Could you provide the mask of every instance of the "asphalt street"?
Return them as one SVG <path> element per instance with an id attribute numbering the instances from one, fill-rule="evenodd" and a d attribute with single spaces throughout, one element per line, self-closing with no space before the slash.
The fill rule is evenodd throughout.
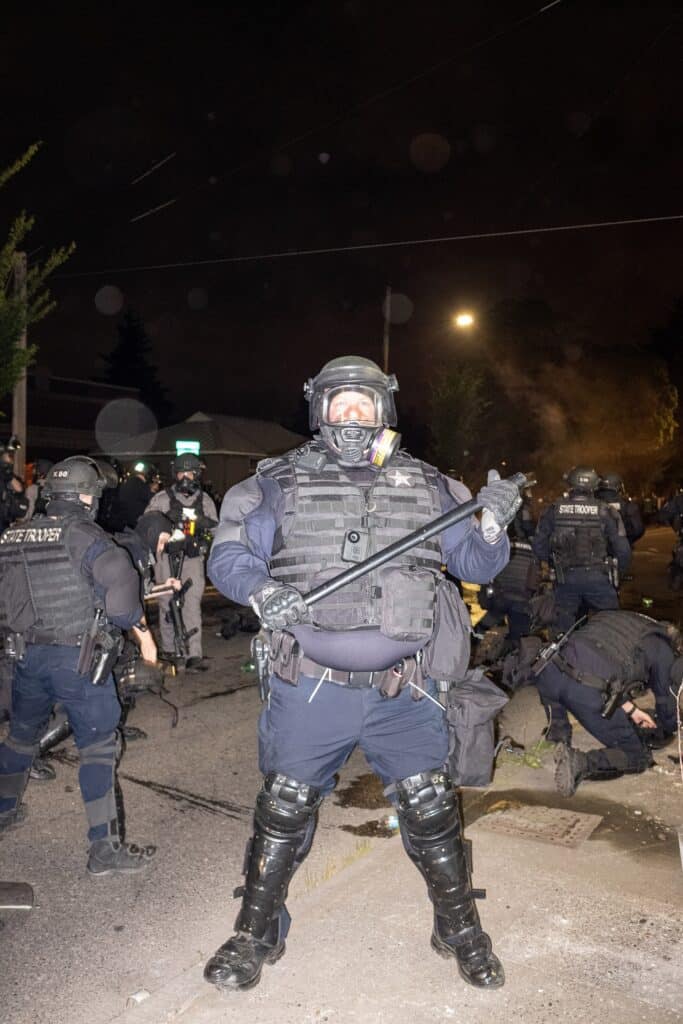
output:
<path id="1" fill-rule="evenodd" d="M 668 748 L 656 753 L 657 767 L 644 775 L 584 786 L 573 800 L 562 800 L 553 789 L 551 751 L 538 748 L 533 757 L 502 755 L 491 788 L 463 793 L 468 835 L 474 841 L 475 883 L 489 891 L 479 911 L 507 971 L 507 985 L 498 992 L 480 993 L 463 984 L 453 963 L 441 960 L 429 949 L 430 909 L 421 878 L 406 857 L 389 817 L 392 812 L 358 752 L 342 770 L 336 792 L 325 803 L 312 853 L 293 881 L 288 904 L 294 920 L 286 954 L 250 992 L 222 995 L 202 981 L 203 962 L 230 933 L 237 908 L 231 893 L 241 881 L 242 856 L 260 778 L 256 761 L 256 724 L 259 702 L 254 673 L 244 670 L 250 637 L 241 634 L 226 642 L 219 635 L 221 601 L 207 600 L 205 634 L 209 671 L 168 681 L 168 696 L 181 709 L 176 729 L 168 706 L 150 693 L 140 697 L 129 722 L 146 730 L 149 738 L 128 744 L 120 766 L 128 839 L 159 846 L 150 870 L 131 878 L 92 879 L 86 875 L 85 819 L 78 790 L 76 752 L 69 741 L 53 757 L 57 781 L 29 786 L 27 825 L 0 840 L 0 879 L 30 882 L 38 904 L 31 912 L 0 912 L 0 1017 L 5 1024 L 205 1024 L 209 1022 L 417 1024 L 457 1020 L 476 1022 L 655 1022 L 683 1021 L 683 875 L 677 830 L 683 822 L 683 783 Z M 681 600 L 666 589 L 666 566 L 674 534 L 655 527 L 638 543 L 633 580 L 623 586 L 624 603 L 657 616 L 681 619 Z M 573 848 L 493 829 L 496 811 L 528 812 L 529 808 L 550 808 L 600 817 L 592 836 Z M 541 734 L 542 712 L 527 690 L 524 697 L 506 712 L 530 746 Z M 578 731 L 577 744 L 587 749 L 591 739 Z"/>

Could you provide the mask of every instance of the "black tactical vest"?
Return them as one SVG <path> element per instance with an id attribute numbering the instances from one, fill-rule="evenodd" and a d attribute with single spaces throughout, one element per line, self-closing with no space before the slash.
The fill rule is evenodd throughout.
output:
<path id="1" fill-rule="evenodd" d="M 494 593 L 527 600 L 537 588 L 538 582 L 537 560 L 534 555 L 530 544 L 522 541 L 510 540 L 510 560 L 501 572 L 495 577 L 493 585 Z"/>
<path id="2" fill-rule="evenodd" d="M 9 528 L 0 536 L 0 631 L 21 633 L 28 643 L 76 645 L 94 619 L 95 606 L 92 585 L 82 576 L 80 565 L 74 565 L 67 544 L 68 534 L 76 520 L 71 516 L 53 517 L 34 516 L 28 525 Z"/>
<path id="3" fill-rule="evenodd" d="M 602 611 L 593 615 L 573 636 L 578 649 L 586 644 L 612 665 L 611 676 L 627 685 L 639 681 L 645 681 L 645 660 L 641 646 L 644 639 L 649 636 L 658 635 L 668 640 L 666 629 L 661 623 L 642 614 L 624 611 Z M 563 669 L 578 678 L 577 674 L 569 669 L 563 659 Z"/>
<path id="4" fill-rule="evenodd" d="M 389 466 L 379 471 L 371 484 L 360 486 L 327 453 L 322 445 L 314 441 L 286 455 L 259 463 L 258 474 L 276 479 L 285 500 L 285 516 L 274 542 L 270 565 L 272 577 L 305 592 L 336 576 L 349 567 L 422 526 L 442 513 L 435 469 L 401 451 L 393 457 Z M 442 558 L 438 538 L 431 538 L 385 565 L 350 584 L 315 605 L 314 621 L 325 629 L 343 630 L 373 627 L 394 639 L 427 640 L 433 632 L 436 579 L 440 573 Z M 357 533 L 361 540 L 354 560 L 343 560 L 342 553 L 349 555 L 349 536 Z"/>
<path id="5" fill-rule="evenodd" d="M 606 571 L 606 559 L 608 555 L 606 536 L 601 514 L 606 505 L 597 499 L 589 496 L 572 496 L 554 503 L 554 529 L 550 539 L 551 552 L 554 565 L 563 570 L 580 567 L 587 568 L 599 568 Z"/>
<path id="6" fill-rule="evenodd" d="M 203 491 L 199 489 L 195 501 L 190 504 L 185 504 L 181 502 L 173 487 L 165 488 L 165 492 L 169 499 L 169 508 L 168 515 L 172 522 L 182 528 L 184 510 L 192 509 L 199 515 L 203 515 Z M 193 538 L 189 536 L 185 546 L 185 557 L 194 558 L 202 554 L 202 547 L 199 542 L 201 538 L 197 537 Z"/>

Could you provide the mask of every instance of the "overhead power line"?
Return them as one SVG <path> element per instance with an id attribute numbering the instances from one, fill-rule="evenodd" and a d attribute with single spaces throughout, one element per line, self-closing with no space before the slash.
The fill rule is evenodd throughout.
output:
<path id="1" fill-rule="evenodd" d="M 159 270 L 168 270 L 195 267 L 265 261 L 300 257 L 330 255 L 395 248 L 524 236 L 574 232 L 607 228 L 682 221 L 683 216 L 680 214 L 609 220 L 517 229 L 438 236 L 342 246 L 301 249 L 294 248 L 275 252 L 164 263 L 128 266 L 55 275 L 62 278 L 78 278 Z"/>

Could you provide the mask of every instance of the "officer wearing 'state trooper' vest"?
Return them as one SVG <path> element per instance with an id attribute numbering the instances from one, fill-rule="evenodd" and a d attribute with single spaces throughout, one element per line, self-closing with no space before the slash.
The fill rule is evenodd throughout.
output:
<path id="1" fill-rule="evenodd" d="M 434 908 L 433 946 L 441 955 L 454 957 L 465 980 L 479 987 L 501 986 L 504 972 L 477 917 L 461 832 L 456 793 L 446 770 L 448 736 L 442 709 L 421 696 L 437 692 L 428 671 L 439 639 L 467 666 L 468 638 L 457 591 L 440 572 L 443 563 L 458 577 L 485 583 L 503 568 L 510 554 L 505 528 L 521 502 L 514 484 L 493 479 L 477 496 L 484 508 L 481 523 L 471 517 L 322 600 L 309 611 L 301 595 L 471 497 L 464 486 L 398 448 L 394 396 L 398 383 L 368 359 L 348 356 L 330 361 L 305 387 L 314 439 L 297 450 L 259 464 L 256 475 L 230 489 L 224 500 L 207 571 L 219 590 L 240 604 L 252 603 L 269 638 L 270 693 L 259 722 L 259 761 L 265 779 L 257 800 L 236 931 L 206 964 L 205 979 L 223 989 L 243 989 L 258 983 L 263 965 L 282 957 L 290 919 L 285 904 L 289 882 L 311 847 L 321 800 L 334 788 L 335 775 L 357 745 L 394 796 L 405 848 L 425 879 Z M 456 612 L 441 628 L 440 601 Z"/>
<path id="2" fill-rule="evenodd" d="M 594 497 L 600 478 L 593 468 L 579 466 L 568 472 L 569 495 L 554 502 L 540 518 L 536 532 L 531 542 L 534 553 L 539 559 L 549 562 L 555 570 L 557 582 L 555 590 L 557 629 L 563 632 L 570 628 L 584 610 L 619 609 L 619 600 L 613 573 L 616 568 L 622 574 L 630 564 L 631 552 L 620 514 Z"/>
<path id="3" fill-rule="evenodd" d="M 139 578 L 127 554 L 93 521 L 106 481 L 100 465 L 86 456 L 73 456 L 50 468 L 45 485 L 47 514 L 34 517 L 27 525 L 10 528 L 0 535 L 0 633 L 14 665 L 10 733 L 0 748 L 0 835 L 22 824 L 27 813 L 21 801 L 41 736 L 56 702 L 62 705 L 71 726 L 80 757 L 79 782 L 86 812 L 90 848 L 87 871 L 94 876 L 136 872 L 145 867 L 155 851 L 154 847 L 141 848 L 123 841 L 115 790 L 115 775 L 119 749 L 117 730 L 121 712 L 110 667 L 116 657 L 121 630 L 137 627 L 143 617 Z"/>

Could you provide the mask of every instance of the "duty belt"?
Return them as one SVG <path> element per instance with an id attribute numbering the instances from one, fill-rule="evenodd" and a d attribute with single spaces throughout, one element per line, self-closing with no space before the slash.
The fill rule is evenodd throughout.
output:
<path id="1" fill-rule="evenodd" d="M 374 685 L 378 685 L 381 677 L 393 669 L 387 669 L 371 671 L 347 671 L 333 669 L 320 664 L 304 655 L 301 660 L 301 674 L 316 679 L 324 678 L 331 682 L 352 688 L 370 688 Z"/>

